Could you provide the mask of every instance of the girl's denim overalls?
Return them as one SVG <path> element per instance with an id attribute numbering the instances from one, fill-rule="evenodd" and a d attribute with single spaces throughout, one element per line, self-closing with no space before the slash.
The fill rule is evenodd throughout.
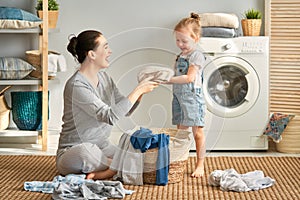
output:
<path id="1" fill-rule="evenodd" d="M 193 81 L 192 83 L 180 84 L 173 84 L 173 90 L 172 113 L 172 123 L 176 125 L 180 124 L 186 126 L 204 126 L 205 104 L 203 95 L 202 88 L 195 88 Z M 175 76 L 186 75 L 189 67 L 189 63 L 188 58 L 183 58 L 178 56 L 176 60 L 175 72 Z"/>

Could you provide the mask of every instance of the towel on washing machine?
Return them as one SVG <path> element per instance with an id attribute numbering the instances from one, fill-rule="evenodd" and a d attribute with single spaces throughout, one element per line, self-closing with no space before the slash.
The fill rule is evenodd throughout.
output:
<path id="1" fill-rule="evenodd" d="M 203 27 L 220 27 L 235 28 L 235 29 L 239 27 L 239 22 L 238 18 L 235 14 L 223 13 L 200 13 L 201 25 Z"/>
<path id="2" fill-rule="evenodd" d="M 202 27 L 202 37 L 215 37 L 226 38 L 230 38 L 237 37 L 238 36 L 237 31 L 237 30 L 233 28 L 217 27 Z"/>

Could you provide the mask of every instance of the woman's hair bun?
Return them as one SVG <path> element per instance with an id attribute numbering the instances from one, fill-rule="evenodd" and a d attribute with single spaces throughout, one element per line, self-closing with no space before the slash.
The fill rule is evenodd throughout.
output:
<path id="1" fill-rule="evenodd" d="M 73 34 L 68 37 L 69 41 L 69 43 L 67 47 L 67 50 L 75 57 L 77 57 L 76 47 L 77 45 L 78 40 L 77 42 L 77 37 Z"/>

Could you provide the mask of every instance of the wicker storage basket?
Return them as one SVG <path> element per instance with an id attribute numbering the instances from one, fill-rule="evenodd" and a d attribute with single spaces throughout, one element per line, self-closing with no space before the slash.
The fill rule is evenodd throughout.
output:
<path id="1" fill-rule="evenodd" d="M 30 50 L 25 52 L 27 62 L 29 63 L 37 69 L 33 71 L 30 74 L 30 76 L 41 79 L 42 77 L 41 59 L 41 52 L 38 50 Z M 53 79 L 56 77 L 54 76 L 48 76 L 48 79 Z M 51 53 L 55 53 L 57 52 L 51 51 L 48 52 Z"/>
<path id="2" fill-rule="evenodd" d="M 300 127 L 300 119 L 299 115 L 296 115 L 289 123 L 288 125 L 282 134 L 282 140 L 278 143 L 276 143 L 276 150 L 283 153 L 295 153 L 299 154 L 300 152 L 300 131 L 299 133 Z"/>
<path id="3" fill-rule="evenodd" d="M 41 126 L 42 118 L 42 92 L 40 91 L 21 91 L 17 92 L 11 92 L 12 110 L 12 114 L 13 120 L 18 128 L 21 130 L 36 130 Z"/>
<path id="4" fill-rule="evenodd" d="M 9 114 L 10 114 L 10 110 L 7 110 L 0 113 L 0 130 L 3 130 L 8 128 L 10 119 Z"/>
<path id="5" fill-rule="evenodd" d="M 6 90 L 7 90 L 12 86 L 8 86 L 6 87 L 0 91 L 0 130 L 2 130 L 6 129 L 9 125 L 10 117 L 9 119 L 10 115 L 10 109 L 7 104 L 4 94 Z"/>
<path id="6" fill-rule="evenodd" d="M 57 23 L 58 19 L 59 11 L 57 10 L 49 10 L 48 13 L 48 28 L 56 28 Z M 39 18 L 43 19 L 43 11 L 38 11 L 38 14 Z M 42 26 L 43 24 L 41 24 L 41 28 L 43 28 L 43 26 Z"/>
<path id="7" fill-rule="evenodd" d="M 260 34 L 261 26 L 262 22 L 261 19 L 242 19 L 241 21 L 242 25 L 243 35 L 246 36 L 259 36 Z"/>
<path id="8" fill-rule="evenodd" d="M 169 149 L 170 155 L 170 161 L 168 179 L 168 183 L 176 183 L 182 181 L 183 179 L 186 167 L 186 163 L 189 156 L 189 150 L 193 140 L 191 132 L 176 129 L 166 128 L 154 128 L 156 129 L 151 129 L 153 133 L 164 133 L 169 135 L 170 137 Z M 156 184 L 156 162 L 158 153 L 158 149 L 157 148 L 148 150 L 143 154 L 145 155 L 144 160 L 144 165 L 143 182 L 146 184 Z"/>

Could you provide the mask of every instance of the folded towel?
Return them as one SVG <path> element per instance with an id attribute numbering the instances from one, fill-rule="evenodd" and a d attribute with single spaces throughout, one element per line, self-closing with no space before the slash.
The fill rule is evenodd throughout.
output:
<path id="1" fill-rule="evenodd" d="M 160 83 L 166 82 L 170 80 L 173 75 L 174 77 L 174 71 L 171 69 L 164 67 L 153 66 L 149 66 L 147 67 L 146 67 L 138 73 L 138 82 L 147 81 L 152 81 Z M 140 101 L 141 96 L 135 103 L 130 110 L 126 115 L 126 116 L 130 116 L 133 112 L 138 106 L 140 102 Z"/>
<path id="2" fill-rule="evenodd" d="M 200 16 L 201 22 L 201 26 L 204 27 L 221 27 L 234 28 L 238 28 L 239 26 L 239 22 L 238 18 L 235 14 L 223 13 L 201 13 Z"/>
<path id="3" fill-rule="evenodd" d="M 138 80 L 139 82 L 147 80 L 150 81 L 160 82 L 158 83 L 169 81 L 172 76 L 174 76 L 174 70 L 170 69 L 170 68 L 154 66 L 149 66 L 147 67 L 146 67 L 142 70 L 139 72 L 138 76 Z"/>
<path id="4" fill-rule="evenodd" d="M 233 28 L 217 27 L 202 27 L 202 37 L 215 37 L 226 38 L 230 38 L 237 37 L 237 30 Z"/>
<path id="5" fill-rule="evenodd" d="M 48 56 L 48 72 L 51 73 L 55 73 L 59 71 L 66 71 L 67 69 L 66 61 L 63 55 L 58 53 L 50 53 Z"/>

